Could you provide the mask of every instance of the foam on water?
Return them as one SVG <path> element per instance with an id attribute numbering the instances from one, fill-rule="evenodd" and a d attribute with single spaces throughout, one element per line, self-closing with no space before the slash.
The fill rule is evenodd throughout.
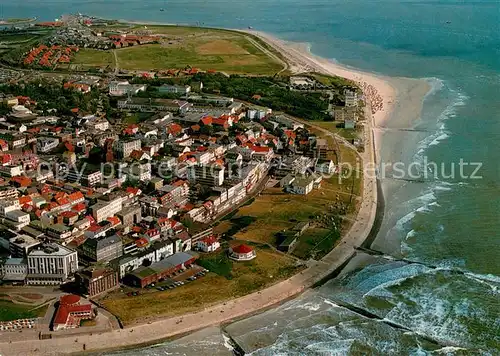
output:
<path id="1" fill-rule="evenodd" d="M 325 303 L 334 307 L 339 308 L 340 308 L 340 306 L 331 301 L 327 299 L 324 299 L 324 303 Z"/>
<path id="2" fill-rule="evenodd" d="M 318 303 L 308 302 L 304 303 L 300 303 L 294 304 L 284 309 L 285 310 L 298 309 L 302 309 L 314 312 L 319 310 L 321 307 L 322 306 Z"/>
<path id="3" fill-rule="evenodd" d="M 230 338 L 224 334 L 222 334 L 223 340 L 224 340 L 223 344 L 228 350 L 233 351 L 234 349 Z"/>
<path id="4" fill-rule="evenodd" d="M 437 130 L 432 134 L 420 141 L 417 147 L 417 151 L 413 157 L 413 161 L 416 162 L 422 163 L 426 152 L 429 147 L 438 145 L 445 140 L 449 138 L 451 134 L 446 127 L 446 121 L 456 116 L 457 109 L 464 106 L 469 98 L 467 95 L 456 90 L 448 88 L 444 81 L 438 81 L 436 85 L 432 85 L 429 93 L 427 94 L 426 99 L 427 99 L 441 91 L 447 88 L 454 97 L 453 101 L 449 104 L 437 118 L 436 123 Z"/>
<path id="5" fill-rule="evenodd" d="M 429 84 L 431 88 L 426 94 L 424 97 L 424 100 L 434 95 L 443 89 L 445 84 L 443 80 L 439 78 L 435 77 L 430 77 L 428 78 L 422 78 L 422 80 L 424 80 Z"/>
<path id="6" fill-rule="evenodd" d="M 450 137 L 451 136 L 447 133 L 443 133 L 428 144 L 428 146 L 434 146 L 439 144 L 443 141 Z"/>

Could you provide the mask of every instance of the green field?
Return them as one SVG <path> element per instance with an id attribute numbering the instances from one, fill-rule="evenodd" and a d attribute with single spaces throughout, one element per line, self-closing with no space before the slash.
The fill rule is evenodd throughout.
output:
<path id="1" fill-rule="evenodd" d="M 312 228 L 305 231 L 303 235 L 298 238 L 298 241 L 293 250 L 293 255 L 304 260 L 311 258 L 318 260 L 332 250 L 340 235 L 338 230 L 333 230 L 322 228 Z"/>
<path id="2" fill-rule="evenodd" d="M 16 304 L 10 301 L 4 300 L 0 300 L 0 321 L 7 321 L 25 318 L 34 318 L 44 316 L 48 306 L 42 307 L 35 310 L 31 310 L 35 307 L 32 305 L 26 305 Z"/>
<path id="3" fill-rule="evenodd" d="M 106 66 L 114 67 L 115 64 L 113 54 L 111 51 L 107 51 L 90 49 L 80 49 L 75 55 L 73 61 L 72 59 L 71 64 L 81 65 L 87 67 L 108 67 Z"/>
<path id="4" fill-rule="evenodd" d="M 362 137 L 363 128 L 359 126 L 355 129 L 346 129 L 341 127 L 342 122 L 338 121 L 318 121 L 313 123 L 315 125 L 328 130 L 341 136 L 349 140 L 353 139 L 357 139 Z"/>
<path id="5" fill-rule="evenodd" d="M 147 28 L 154 33 L 162 33 L 165 37 L 157 44 L 144 45 L 124 48 L 117 50 L 119 65 L 121 69 L 134 70 L 158 70 L 176 68 L 194 67 L 204 70 L 215 70 L 230 73 L 239 73 L 269 75 L 274 74 L 282 69 L 282 65 L 270 57 L 259 48 L 254 45 L 254 43 L 267 49 L 260 41 L 249 40 L 247 35 L 225 30 L 208 29 L 187 27 L 180 27 L 156 26 Z"/>

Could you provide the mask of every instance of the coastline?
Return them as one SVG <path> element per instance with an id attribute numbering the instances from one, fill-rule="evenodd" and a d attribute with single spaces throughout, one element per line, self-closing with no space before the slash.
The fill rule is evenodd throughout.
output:
<path id="1" fill-rule="evenodd" d="M 82 352 L 85 344 L 85 351 L 90 352 L 135 347 L 156 342 L 196 331 L 211 326 L 225 324 L 263 311 L 297 296 L 342 268 L 356 253 L 355 248 L 363 245 L 376 236 L 375 225 L 377 212 L 384 208 L 378 204 L 380 197 L 380 184 L 376 179 L 364 176 L 363 181 L 363 199 L 356 221 L 348 232 L 329 254 L 298 274 L 265 289 L 239 298 L 222 303 L 198 312 L 169 318 L 94 335 L 89 334 L 79 335 L 76 342 L 74 336 L 62 337 L 46 340 L 27 340 L 0 343 L 0 354 L 7 355 L 60 354 L 61 349 L 66 353 Z M 260 38 L 287 58 L 291 70 L 299 73 L 312 70 L 327 74 L 340 76 L 359 82 L 365 82 L 377 89 L 384 102 L 383 109 L 373 115 L 367 110 L 368 118 L 365 133 L 365 151 L 362 155 L 364 162 L 376 163 L 382 143 L 382 136 L 376 128 L 388 125 L 396 99 L 400 92 L 385 78 L 335 64 L 301 49 L 291 46 L 267 34 L 251 31 L 239 31 L 254 35 Z"/>

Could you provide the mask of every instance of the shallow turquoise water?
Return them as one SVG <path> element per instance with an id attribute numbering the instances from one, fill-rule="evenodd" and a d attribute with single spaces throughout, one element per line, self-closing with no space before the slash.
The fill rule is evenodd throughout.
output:
<path id="1" fill-rule="evenodd" d="M 237 28 L 253 27 L 290 41 L 309 42 L 314 53 L 344 64 L 383 74 L 428 79 L 434 89 L 427 97 L 418 127 L 429 131 L 416 146 L 405 147 L 403 154 L 416 161 L 427 155 L 429 160 L 450 165 L 462 160 L 482 163 L 479 180 L 461 179 L 438 179 L 425 184 L 408 184 L 387 199 L 387 218 L 375 245 L 384 250 L 384 241 L 389 235 L 401 242 L 395 252 L 393 247 L 386 252 L 402 254 L 410 258 L 448 268 L 460 268 L 473 274 L 461 277 L 446 270 L 435 272 L 419 270 L 408 276 L 408 268 L 386 264 L 382 271 L 377 271 L 378 265 L 367 267 L 343 281 L 336 281 L 317 292 L 328 298 L 352 301 L 420 333 L 443 337 L 446 343 L 469 348 L 479 348 L 493 352 L 499 346 L 500 320 L 498 281 L 500 273 L 500 246 L 498 234 L 500 227 L 500 167 L 498 163 L 500 126 L 500 1 L 436 0 L 423 1 L 321 0 L 299 1 L 295 0 L 185 1 L 176 0 L 164 1 L 38 1 L 29 0 L 19 3 L 0 1 L 0 17 L 38 16 L 44 19 L 52 19 L 64 13 L 79 12 L 116 18 Z M 375 333 L 354 323 L 350 326 L 376 350 L 385 333 Z M 326 334 L 321 334 L 321 341 L 328 350 L 342 354 L 355 352 L 357 345 L 350 349 L 349 343 L 328 343 Z M 367 303 L 365 294 L 375 294 L 381 292 L 395 307 Z M 280 352 L 298 352 L 304 343 L 280 343 Z M 397 333 L 391 335 L 395 353 L 408 342 Z M 409 354 L 417 352 L 413 343 L 406 349 Z M 302 332 L 313 335 L 308 325 Z M 338 294 L 338 283 L 343 286 L 342 295 Z M 259 353 L 272 350 L 264 347 Z"/>

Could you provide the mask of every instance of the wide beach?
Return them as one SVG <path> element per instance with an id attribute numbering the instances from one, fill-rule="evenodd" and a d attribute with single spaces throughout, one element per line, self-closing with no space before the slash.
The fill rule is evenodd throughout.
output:
<path id="1" fill-rule="evenodd" d="M 26 355 L 41 354 L 48 355 L 75 352 L 125 348 L 135 345 L 151 343 L 173 336 L 228 322 L 273 306 L 299 294 L 344 265 L 355 253 L 355 248 L 363 244 L 369 235 L 375 219 L 377 204 L 377 180 L 371 175 L 365 174 L 363 185 L 363 202 L 355 222 L 351 229 L 328 255 L 299 274 L 259 292 L 220 304 L 196 313 L 161 320 L 100 334 L 56 338 L 42 341 L 37 340 L 7 341 L 0 343 L 0 354 L 5 355 Z M 399 150 L 405 139 L 402 135 L 393 135 L 390 128 L 409 128 L 419 117 L 423 99 L 429 88 L 427 82 L 408 79 L 394 79 L 374 75 L 338 65 L 313 55 L 302 45 L 289 45 L 267 34 L 250 32 L 264 40 L 286 58 L 291 71 L 296 73 L 311 71 L 340 76 L 359 82 L 372 105 L 377 107 L 372 119 L 368 119 L 365 135 L 365 150 L 363 158 L 365 164 L 383 160 L 398 160 Z"/>

